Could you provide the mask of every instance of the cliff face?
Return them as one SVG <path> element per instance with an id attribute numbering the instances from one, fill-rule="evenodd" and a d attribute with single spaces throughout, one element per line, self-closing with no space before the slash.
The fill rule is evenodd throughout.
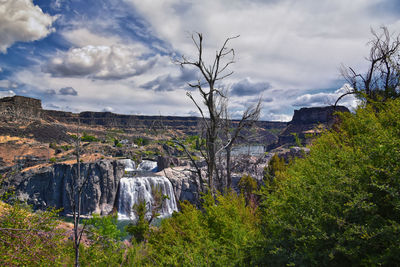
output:
<path id="1" fill-rule="evenodd" d="M 5 115 L 3 119 L 5 123 L 14 122 L 19 118 L 24 120 L 24 126 L 40 118 L 42 123 L 53 124 L 58 124 L 62 123 L 71 125 L 75 125 L 79 122 L 82 126 L 96 127 L 99 126 L 107 128 L 119 128 L 128 133 L 134 133 L 136 134 L 151 131 L 163 132 L 168 130 L 185 134 L 194 135 L 199 134 L 201 126 L 201 119 L 197 117 L 165 116 L 150 116 L 117 114 L 109 112 L 95 112 L 87 111 L 79 113 L 42 109 L 41 100 L 20 96 L 14 96 L 0 99 L 0 114 Z M 283 129 L 287 124 L 283 122 L 256 121 L 256 126 L 258 127 L 257 134 L 259 143 L 269 144 L 277 141 L 277 137 L 276 133 Z M 15 127 L 8 124 L 0 127 L 0 134 L 21 136 L 21 130 L 17 129 L 19 133 L 14 133 Z M 35 133 L 28 132 L 23 134 L 28 135 L 32 134 L 36 138 Z M 58 140 L 49 140 L 38 140 L 52 142 Z M 238 123 L 234 119 L 233 124 Z M 61 140 L 65 140 L 64 136 Z"/>
<path id="2" fill-rule="evenodd" d="M 321 107 L 303 108 L 294 111 L 294 115 L 291 121 L 288 123 L 286 128 L 280 133 L 278 142 L 276 146 L 288 145 L 292 145 L 296 144 L 296 135 L 304 146 L 308 141 L 308 135 L 314 136 L 319 134 L 321 130 L 330 128 L 335 122 L 335 112 L 349 112 L 348 108 L 341 106 L 337 106 L 336 108 L 332 106 L 328 106 L 326 107 Z"/>
<path id="3" fill-rule="evenodd" d="M 40 117 L 41 115 L 42 108 L 41 104 L 41 100 L 20 96 L 15 96 L 11 97 L 7 97 L 0 99 L 0 114 L 5 115 L 25 117 Z"/>
<path id="4" fill-rule="evenodd" d="M 294 111 L 294 115 L 292 119 L 288 124 L 316 124 L 321 123 L 328 124 L 333 122 L 334 118 L 334 113 L 337 112 L 349 112 L 349 111 L 346 107 L 342 106 L 337 106 L 336 108 L 332 106 L 328 106 L 326 107 L 321 107 L 303 108 Z"/>
<path id="5" fill-rule="evenodd" d="M 45 209 L 49 207 L 63 208 L 62 213 L 67 214 L 71 213 L 70 194 L 70 188 L 71 180 L 76 176 L 76 165 L 60 164 L 52 165 L 54 166 L 31 170 L 20 174 L 12 178 L 4 187 L 14 187 L 17 199 L 26 201 L 36 209 Z M 81 175 L 87 179 L 87 185 L 83 193 L 82 202 L 82 214 L 100 213 L 104 215 L 110 213 L 116 205 L 119 182 L 124 173 L 124 166 L 117 161 L 103 160 L 93 163 L 81 163 Z"/>

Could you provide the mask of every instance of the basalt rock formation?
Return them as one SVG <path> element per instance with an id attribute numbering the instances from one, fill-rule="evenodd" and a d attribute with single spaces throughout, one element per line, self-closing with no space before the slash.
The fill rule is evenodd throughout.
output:
<path id="1" fill-rule="evenodd" d="M 348 108 L 341 106 L 328 106 L 326 107 L 319 107 L 303 108 L 294 111 L 294 115 L 291 121 L 287 123 L 287 127 L 279 134 L 279 139 L 275 147 L 285 145 L 289 146 L 296 145 L 296 139 L 302 143 L 302 145 L 306 145 L 312 138 L 319 134 L 322 130 L 331 128 L 336 121 L 337 117 L 335 114 L 338 112 L 349 112 Z"/>
<path id="2" fill-rule="evenodd" d="M 199 124 L 201 120 L 199 117 L 165 116 L 155 116 L 129 115 L 117 114 L 109 112 L 96 112 L 88 111 L 77 113 L 53 110 L 48 110 L 42 109 L 41 100 L 20 96 L 13 96 L 0 99 L 0 114 L 16 117 L 39 119 L 49 122 L 73 124 L 79 123 L 83 125 L 94 126 L 100 126 L 112 128 L 130 129 L 138 131 L 143 130 L 159 130 L 172 129 L 187 134 L 198 134 L 199 130 Z M 272 129 L 283 129 L 286 124 L 282 122 L 276 122 L 260 121 L 255 123 L 261 131 L 259 136 L 262 136 L 262 142 L 271 143 L 277 141 L 277 136 L 268 131 Z M 234 119 L 231 123 L 238 123 Z"/>
<path id="3" fill-rule="evenodd" d="M 45 209 L 51 207 L 62 209 L 62 214 L 69 214 L 72 212 L 70 198 L 70 188 L 71 180 L 76 178 L 76 164 L 72 165 L 68 164 L 54 164 L 54 165 L 37 169 L 32 169 L 12 176 L 6 183 L 2 185 L 2 194 L 6 190 L 14 189 L 17 198 L 33 206 L 34 209 Z M 91 163 L 81 163 L 81 173 L 82 179 L 87 179 L 87 184 L 82 195 L 82 214 L 100 213 L 104 215 L 110 213 L 116 206 L 117 197 L 118 193 L 119 181 L 124 174 L 124 165 L 118 161 L 103 160 Z"/>

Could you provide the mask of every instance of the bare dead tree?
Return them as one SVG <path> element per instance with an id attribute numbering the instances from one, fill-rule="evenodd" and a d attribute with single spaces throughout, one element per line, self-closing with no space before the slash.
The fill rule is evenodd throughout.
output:
<path id="1" fill-rule="evenodd" d="M 233 124 L 231 119 L 229 115 L 227 101 L 223 109 L 224 110 L 222 124 L 222 134 L 224 135 L 221 139 L 225 141 L 221 149 L 225 150 L 226 158 L 226 174 L 227 188 L 231 188 L 232 184 L 231 172 L 232 168 L 231 163 L 231 156 L 232 148 L 235 142 L 238 138 L 241 132 L 245 128 L 251 128 L 254 124 L 259 119 L 261 108 L 261 97 L 256 104 L 248 107 L 246 109 L 243 113 L 241 118 L 238 123 Z"/>
<path id="2" fill-rule="evenodd" d="M 69 184 L 69 191 L 67 190 L 69 197 L 73 218 L 73 238 L 75 254 L 75 266 L 80 266 L 79 261 L 79 248 L 82 238 L 82 236 L 85 230 L 86 224 L 83 225 L 83 227 L 79 228 L 79 223 L 81 218 L 82 206 L 82 196 L 85 189 L 88 181 L 88 177 L 82 178 L 81 174 L 80 165 L 81 146 L 80 141 L 81 141 L 80 132 L 80 122 L 78 119 L 77 134 L 75 141 L 75 153 L 77 166 L 76 169 L 76 177 L 72 177 L 71 181 Z"/>
<path id="3" fill-rule="evenodd" d="M 229 41 L 239 36 L 227 38 L 220 49 L 216 51 L 215 58 L 211 64 L 205 64 L 203 53 L 203 37 L 201 33 L 197 33 L 196 35 L 192 35 L 192 41 L 196 47 L 198 56 L 196 60 L 191 60 L 184 56 L 179 60 L 175 61 L 182 67 L 187 66 L 187 65 L 196 68 L 200 73 L 202 78 L 197 80 L 197 83 L 189 83 L 189 87 L 197 89 L 200 94 L 202 102 L 205 106 L 205 111 L 194 98 L 190 92 L 187 92 L 187 96 L 191 99 L 199 111 L 201 115 L 205 130 L 206 148 L 203 156 L 207 164 L 207 177 L 209 189 L 214 192 L 215 188 L 216 162 L 217 144 L 220 127 L 221 116 L 223 111 L 218 105 L 220 98 L 225 98 L 225 96 L 221 90 L 216 87 L 217 82 L 233 74 L 233 71 L 228 71 L 228 67 L 234 63 L 235 54 L 234 49 L 228 47 Z"/>
<path id="4" fill-rule="evenodd" d="M 382 101 L 399 97 L 400 95 L 400 33 L 396 36 L 391 35 L 387 27 L 383 26 L 381 28 L 381 34 L 372 29 L 371 30 L 373 37 L 369 44 L 371 46 L 369 55 L 366 59 L 369 63 L 368 71 L 364 74 L 359 73 L 351 67 L 341 67 L 341 74 L 351 86 L 351 88 L 336 100 L 335 105 L 346 95 L 354 94 L 361 99 L 366 100 L 366 102 Z"/>

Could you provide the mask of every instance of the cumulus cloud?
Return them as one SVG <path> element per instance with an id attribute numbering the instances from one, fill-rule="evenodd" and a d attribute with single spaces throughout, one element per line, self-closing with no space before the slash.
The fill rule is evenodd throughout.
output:
<path id="1" fill-rule="evenodd" d="M 59 109 L 61 108 L 57 105 L 55 105 L 51 103 L 47 103 L 43 105 L 45 106 L 44 107 L 48 109 Z"/>
<path id="2" fill-rule="evenodd" d="M 0 3 L 0 52 L 6 53 L 8 48 L 12 46 L 16 42 L 21 41 L 25 42 L 34 41 L 45 37 L 49 34 L 54 31 L 52 24 L 57 18 L 57 16 L 53 16 L 44 13 L 39 6 L 33 4 L 32 0 L 2 0 Z"/>
<path id="3" fill-rule="evenodd" d="M 259 95 L 264 91 L 267 89 L 271 88 L 270 84 L 266 82 L 251 82 L 249 78 L 246 78 L 232 85 L 230 93 L 235 96 L 248 96 Z"/>
<path id="4" fill-rule="evenodd" d="M 371 12 L 379 4 L 385 0 L 355 1 L 351 4 L 346 0 L 331 1 L 327 0 L 316 1 L 312 0 L 296 1 L 291 0 L 273 1 L 232 1 L 226 0 L 183 1 L 179 0 L 159 1 L 124 0 L 132 5 L 134 10 L 143 15 L 150 24 L 153 32 L 161 38 L 170 42 L 176 50 L 186 55 L 193 55 L 195 49 L 190 38 L 184 33 L 195 31 L 202 32 L 204 36 L 205 47 L 213 52 L 222 44 L 226 37 L 233 36 L 240 34 L 240 38 L 233 40 L 230 44 L 237 52 L 237 64 L 231 67 L 235 69 L 235 77 L 243 78 L 250 77 L 255 80 L 268 80 L 274 87 L 285 88 L 297 88 L 304 91 L 311 89 L 331 86 L 332 81 L 336 80 L 338 75 L 337 67 L 342 63 L 363 66 L 363 58 L 368 52 L 366 44 L 370 37 L 370 27 L 378 27 L 383 24 L 396 28 L 396 22 L 398 28 L 398 17 L 389 16 L 385 13 L 376 14 Z"/>
<path id="5" fill-rule="evenodd" d="M 77 96 L 78 94 L 78 93 L 74 88 L 70 87 L 63 87 L 65 88 L 61 88 L 59 91 L 59 94 L 62 95 L 66 95 Z"/>
<path id="6" fill-rule="evenodd" d="M 105 112 L 112 112 L 115 110 L 111 107 L 109 106 L 105 106 L 107 107 L 104 107 L 102 111 Z"/>
<path id="7" fill-rule="evenodd" d="M 295 99 L 292 105 L 296 107 L 313 107 L 320 106 L 333 105 L 338 98 L 345 93 L 352 89 L 350 87 L 347 83 L 333 93 L 327 93 L 305 94 L 300 96 Z M 360 103 L 353 95 L 349 95 L 344 97 L 342 101 L 337 104 L 344 105 L 350 108 L 354 108 Z"/>
<path id="8" fill-rule="evenodd" d="M 0 88 L 10 89 L 12 88 L 14 89 L 18 87 L 18 84 L 10 81 L 8 80 L 0 80 Z"/>
<path id="9" fill-rule="evenodd" d="M 8 91 L 0 91 L 0 98 L 7 97 L 15 96 L 16 95 L 15 92 L 11 90 L 6 90 Z"/>
<path id="10" fill-rule="evenodd" d="M 185 88 L 190 89 L 187 83 L 197 79 L 196 70 L 193 69 L 181 68 L 179 74 L 165 74 L 161 75 L 150 81 L 140 86 L 145 89 L 157 91 L 172 91 L 178 89 Z"/>
<path id="11" fill-rule="evenodd" d="M 50 95 L 56 95 L 56 91 L 53 89 L 47 89 L 46 91 L 45 89 L 45 94 Z"/>
<path id="12" fill-rule="evenodd" d="M 145 58 L 141 52 L 136 52 L 135 49 L 128 46 L 121 45 L 103 46 L 97 46 L 90 45 L 71 49 L 67 52 L 50 60 L 47 65 L 43 67 L 43 71 L 50 73 L 57 77 L 82 77 L 86 76 L 91 78 L 100 79 L 121 79 L 142 74 L 151 68 L 155 63 L 158 57 Z"/>

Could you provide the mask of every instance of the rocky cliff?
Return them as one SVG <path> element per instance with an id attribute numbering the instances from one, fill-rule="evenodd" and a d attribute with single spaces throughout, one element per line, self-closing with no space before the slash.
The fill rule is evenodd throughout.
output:
<path id="1" fill-rule="evenodd" d="M 37 119 L 41 119 L 51 123 L 58 123 L 75 124 L 79 121 L 81 125 L 94 126 L 102 126 L 108 128 L 118 128 L 135 131 L 140 131 L 159 130 L 163 131 L 170 129 L 191 135 L 198 134 L 200 118 L 196 117 L 168 116 L 154 116 L 132 115 L 117 114 L 109 112 L 97 112 L 87 111 L 79 113 L 42 109 L 41 100 L 20 96 L 0 98 L 0 114 L 11 115 L 14 117 Z M 260 142 L 265 143 L 275 142 L 278 139 L 276 135 L 270 132 L 270 130 L 279 131 L 285 127 L 287 123 L 279 122 L 258 121 L 256 124 L 259 129 Z M 234 119 L 232 123 L 238 123 Z"/>
<path id="2" fill-rule="evenodd" d="M 333 107 L 335 106 L 327 106 L 325 107 L 319 107 L 303 108 L 294 111 L 294 115 L 291 121 L 287 123 L 287 127 L 280 133 L 278 137 L 279 139 L 275 147 L 285 145 L 296 145 L 296 138 L 304 145 L 309 141 L 311 137 L 318 135 L 321 131 L 325 129 L 329 129 L 336 121 L 337 116 L 335 114 L 339 112 L 349 112 L 348 108 L 341 106 Z"/>
<path id="3" fill-rule="evenodd" d="M 45 209 L 49 207 L 62 208 L 62 213 L 67 214 L 71 213 L 70 194 L 70 188 L 71 180 L 76 176 L 76 165 L 62 164 L 55 164 L 51 166 L 38 169 L 33 169 L 13 176 L 8 182 L 4 184 L 2 190 L 14 188 L 16 197 L 21 200 L 25 201 L 36 209 Z M 118 192 L 119 182 L 124 173 L 124 165 L 117 161 L 106 160 L 103 160 L 92 163 L 81 163 L 81 174 L 83 178 L 87 179 L 87 185 L 83 193 L 82 202 L 82 214 L 89 214 L 94 213 L 107 214 L 111 212 L 116 205 Z"/>
<path id="4" fill-rule="evenodd" d="M 6 115 L 22 117 L 40 117 L 42 111 L 41 100 L 20 96 L 15 96 L 11 97 L 5 97 L 0 99 L 0 115 Z"/>

